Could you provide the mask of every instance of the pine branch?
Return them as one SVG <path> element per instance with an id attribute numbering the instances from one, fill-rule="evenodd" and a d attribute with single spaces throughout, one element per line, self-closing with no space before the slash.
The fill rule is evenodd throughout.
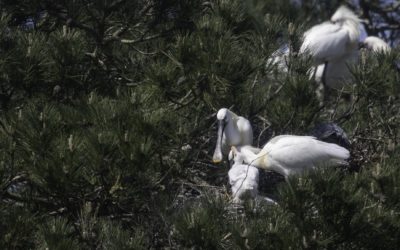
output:
<path id="1" fill-rule="evenodd" d="M 51 2 L 46 2 L 46 8 L 49 14 L 53 15 L 59 19 L 65 22 L 65 24 L 71 27 L 75 27 L 83 30 L 95 37 L 99 37 L 97 33 L 94 29 L 87 25 L 79 22 L 71 18 L 66 9 L 59 5 L 57 5 Z"/>
<path id="2" fill-rule="evenodd" d="M 164 35 L 160 33 L 160 34 L 151 35 L 151 36 L 144 37 L 137 39 L 121 39 L 120 41 L 121 43 L 130 44 L 136 44 L 140 42 L 143 42 L 153 40 L 157 38 L 159 38 L 163 36 Z"/>
<path id="3" fill-rule="evenodd" d="M 28 204 L 32 202 L 32 201 L 36 203 L 40 204 L 48 208 L 54 208 L 58 206 L 44 198 L 35 197 L 31 197 L 27 198 L 19 195 L 10 193 L 10 192 L 7 191 L 3 193 L 3 199 L 8 199 L 12 200 L 16 202 L 20 202 L 26 204 Z"/>

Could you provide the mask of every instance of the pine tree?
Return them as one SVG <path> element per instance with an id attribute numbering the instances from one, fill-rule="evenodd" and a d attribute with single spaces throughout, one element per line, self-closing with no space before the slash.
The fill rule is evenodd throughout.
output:
<path id="1" fill-rule="evenodd" d="M 400 52 L 398 48 L 389 53 L 363 54 L 360 63 L 351 68 L 354 79 L 351 101 L 342 100 L 339 93 L 322 108 L 315 93 L 317 86 L 309 76 L 310 59 L 297 54 L 303 32 L 313 25 L 327 19 L 342 1 L 305 1 L 301 5 L 293 1 L 225 0 L 205 1 L 179 0 L 157 1 L 148 0 L 132 1 L 18 1 L 1 1 L 0 34 L 0 218 L 0 249 L 145 249 L 149 248 L 240 249 L 396 249 L 400 244 L 400 212 L 399 127 L 399 90 L 400 74 L 396 65 Z M 276 198 L 278 206 L 262 206 L 251 201 L 239 209 L 232 206 L 227 186 L 228 164 L 214 166 L 211 162 L 215 141 L 215 112 L 222 107 L 227 107 L 249 119 L 254 127 L 255 145 L 260 147 L 276 134 L 305 134 L 319 121 L 335 121 L 345 129 L 352 141 L 352 160 L 349 168 L 322 169 L 283 181 L 269 173 L 269 186 L 263 188 L 269 196 Z M 269 58 L 284 47 L 290 51 L 286 60 L 287 72 Z M 392 44 L 398 46 L 399 38 L 394 31 L 390 36 Z M 364 9 L 368 6 L 377 6 L 361 1 Z"/>

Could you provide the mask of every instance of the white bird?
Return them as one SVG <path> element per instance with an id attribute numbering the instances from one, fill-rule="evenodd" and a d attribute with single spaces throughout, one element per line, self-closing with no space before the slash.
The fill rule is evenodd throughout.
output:
<path id="1" fill-rule="evenodd" d="M 248 199 L 254 199 L 257 197 L 258 193 L 259 172 L 258 168 L 248 164 L 243 164 L 243 160 L 241 155 L 237 155 L 234 158 L 234 163 L 228 173 L 229 178 L 229 182 L 231 186 L 232 194 L 234 203 L 241 203 Z"/>
<path id="2" fill-rule="evenodd" d="M 234 157 L 242 157 L 245 163 L 252 165 L 256 167 L 277 172 L 287 177 L 289 175 L 301 173 L 308 169 L 313 169 L 319 166 L 330 166 L 346 164 L 346 160 L 351 156 L 348 150 L 342 147 L 332 143 L 328 143 L 317 140 L 315 137 L 309 136 L 281 135 L 273 138 L 268 142 L 258 154 L 253 153 L 248 150 L 242 152 L 240 147 L 232 147 Z"/>
<path id="3" fill-rule="evenodd" d="M 309 53 L 312 57 L 315 64 L 317 65 L 341 58 L 346 54 L 351 53 L 358 48 L 358 41 L 360 34 L 360 19 L 350 10 L 344 6 L 340 6 L 331 18 L 330 22 L 325 22 L 321 24 L 317 25 L 306 31 L 303 37 L 303 42 L 300 49 L 300 53 Z"/>
<path id="4" fill-rule="evenodd" d="M 385 41 L 378 37 L 374 36 L 368 36 L 362 43 L 362 47 L 364 47 L 374 52 L 382 52 L 386 53 L 390 51 L 391 49 L 391 48 Z"/>
<path id="5" fill-rule="evenodd" d="M 316 68 L 312 71 L 312 78 L 315 78 L 316 82 L 321 86 L 317 93 L 321 96 L 320 90 L 324 90 L 324 99 L 326 100 L 328 96 L 328 90 L 324 87 L 341 90 L 352 80 L 352 74 L 348 67 L 358 61 L 358 42 L 360 35 L 360 19 L 350 10 L 344 6 L 340 6 L 332 17 L 330 21 L 319 24 L 306 31 L 303 37 L 303 42 L 300 49 L 300 53 L 307 53 L 311 55 L 314 64 Z"/>
<path id="6" fill-rule="evenodd" d="M 240 146 L 241 151 L 244 152 L 248 152 L 248 151 L 252 153 L 258 154 L 261 150 L 261 148 L 256 147 L 249 145 L 243 145 L 245 146 Z M 228 155 L 228 159 L 229 161 L 234 163 L 235 162 L 240 162 L 238 161 L 242 160 L 240 163 L 243 163 L 243 160 L 244 159 L 240 158 L 236 155 L 233 154 L 235 153 L 231 150 L 230 150 Z M 236 158 L 234 157 L 236 156 Z"/>
<path id="7" fill-rule="evenodd" d="M 276 205 L 277 203 L 273 200 L 265 196 L 260 195 L 258 191 L 260 180 L 260 174 L 259 169 L 249 164 L 244 164 L 244 157 L 240 154 L 234 154 L 231 149 L 229 156 L 229 160 L 234 162 L 232 165 L 232 167 L 228 173 L 230 183 L 233 197 L 233 203 L 242 204 L 245 200 L 250 199 L 254 199 L 258 204 L 271 205 Z M 256 147 L 250 146 L 240 146 L 241 152 L 248 152 L 252 153 L 257 154 L 262 150 Z"/>
<path id="8" fill-rule="evenodd" d="M 218 111 L 217 115 L 218 125 L 218 130 L 216 147 L 213 156 L 213 162 L 216 163 L 221 162 L 223 158 L 223 155 L 228 155 L 231 146 L 251 145 L 253 141 L 253 132 L 252 127 L 249 121 L 245 118 L 237 115 L 231 111 L 225 108 L 223 108 Z"/>

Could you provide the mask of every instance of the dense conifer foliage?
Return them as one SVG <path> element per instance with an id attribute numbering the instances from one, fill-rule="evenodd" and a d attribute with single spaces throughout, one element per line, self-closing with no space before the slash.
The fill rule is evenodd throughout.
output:
<path id="1" fill-rule="evenodd" d="M 358 64 L 351 67 L 354 85 L 345 93 L 333 92 L 330 100 L 322 105 L 316 94 L 317 85 L 310 76 L 311 59 L 297 54 L 304 31 L 313 25 L 327 19 L 343 1 L 307 1 L 303 4 L 287 0 L 219 0 L 205 1 L 179 0 L 157 1 L 148 0 L 78 1 L 33 1 L 18 0 L 0 2 L 0 218 L 0 249 L 186 249 L 397 249 L 400 244 L 400 156 L 399 140 L 400 100 L 399 48 L 394 47 L 390 53 L 362 53 Z M 345 130 L 351 142 L 351 161 L 349 167 L 321 169 L 301 176 L 293 176 L 286 182 L 273 173 L 266 173 L 267 185 L 259 188 L 264 194 L 275 199 L 278 205 L 264 205 L 252 201 L 239 208 L 232 204 L 227 181 L 228 163 L 214 165 L 211 160 L 216 140 L 216 110 L 226 107 L 249 119 L 253 125 L 255 146 L 261 147 L 273 136 L 283 134 L 305 135 L 319 122 L 336 122 Z M 289 50 L 284 63 L 287 70 L 270 58 L 285 47 Z M 392 33 L 392 46 L 400 39 Z"/>

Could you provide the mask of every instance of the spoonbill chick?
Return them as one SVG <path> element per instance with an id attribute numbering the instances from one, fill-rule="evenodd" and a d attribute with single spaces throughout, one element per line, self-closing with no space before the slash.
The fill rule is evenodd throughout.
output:
<path id="1" fill-rule="evenodd" d="M 249 164 L 243 164 L 244 159 L 242 155 L 236 153 L 233 159 L 234 163 L 228 173 L 229 178 L 229 182 L 231 186 L 231 189 L 234 203 L 241 203 L 248 199 L 255 199 L 258 194 L 259 170 L 255 167 Z M 245 149 L 244 150 L 245 153 L 247 151 L 252 152 L 254 151 Z"/>
<path id="2" fill-rule="evenodd" d="M 228 156 L 229 161 L 234 163 L 231 164 L 231 168 L 228 173 L 229 180 L 233 197 L 233 202 L 240 204 L 244 201 L 248 199 L 255 199 L 258 195 L 259 173 L 259 169 L 255 167 L 248 164 L 243 164 L 244 158 L 240 155 L 236 154 L 235 157 L 231 149 Z M 239 146 L 242 151 L 244 152 L 248 151 L 257 154 L 262 150 L 259 148 L 248 145 L 245 146 Z"/>
<path id="3" fill-rule="evenodd" d="M 301 173 L 308 169 L 313 169 L 319 166 L 331 166 L 347 164 L 346 160 L 349 158 L 350 154 L 348 150 L 338 145 L 317 140 L 315 137 L 309 136 L 281 135 L 273 138 L 268 142 L 258 154 L 253 153 L 249 151 L 240 152 L 240 148 L 232 147 L 233 155 L 239 159 L 243 159 L 244 163 L 246 163 L 262 169 L 271 170 L 279 173 L 286 177 L 293 174 Z"/>
<path id="4" fill-rule="evenodd" d="M 244 145 L 246 146 L 238 146 L 236 147 L 241 149 L 239 150 L 244 152 L 249 151 L 253 153 L 258 154 L 261 150 L 261 148 L 254 147 L 249 145 Z M 231 165 L 236 162 L 241 158 L 237 157 L 235 162 L 235 156 L 232 150 L 231 149 L 228 155 L 228 160 L 232 163 Z M 243 163 L 243 160 L 242 162 L 239 163 Z"/>
<path id="5" fill-rule="evenodd" d="M 391 48 L 385 41 L 378 37 L 374 36 L 369 36 L 361 43 L 361 47 L 364 47 L 371 51 L 376 52 L 382 52 L 386 53 L 390 51 L 391 49 Z"/>
<path id="6" fill-rule="evenodd" d="M 218 129 L 217 140 L 215 150 L 213 156 L 213 162 L 218 163 L 222 161 L 224 155 L 228 155 L 231 146 L 251 145 L 253 141 L 253 132 L 252 127 L 249 121 L 245 118 L 237 115 L 228 109 L 223 108 L 218 111 L 217 115 L 218 125 Z"/>

